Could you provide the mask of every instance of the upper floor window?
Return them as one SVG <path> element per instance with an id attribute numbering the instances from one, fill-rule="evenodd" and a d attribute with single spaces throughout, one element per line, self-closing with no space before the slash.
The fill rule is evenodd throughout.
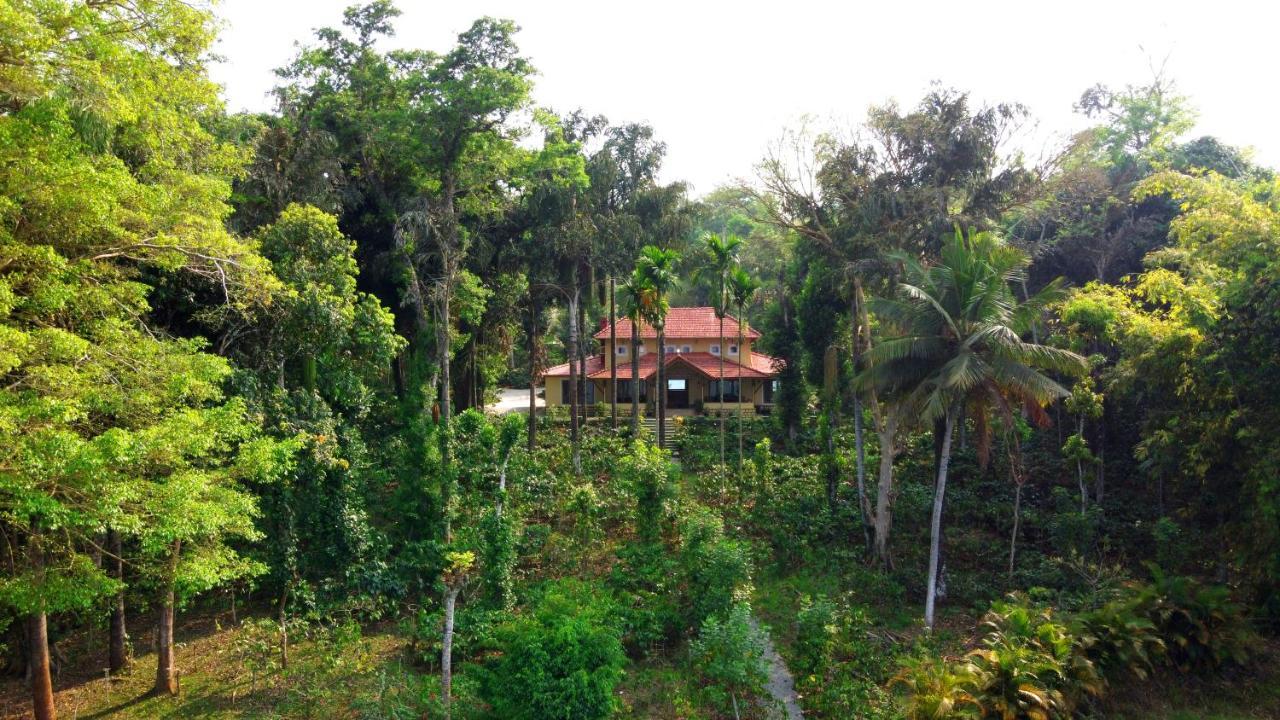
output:
<path id="1" fill-rule="evenodd" d="M 672 354 L 677 354 L 678 350 L 676 346 L 672 345 L 665 345 L 665 352 Z"/>
<path id="2" fill-rule="evenodd" d="M 619 345 L 616 350 L 616 354 L 620 356 L 624 356 L 628 354 L 627 346 L 623 345 Z"/>
<path id="3" fill-rule="evenodd" d="M 692 347 L 688 345 L 684 345 L 683 347 L 682 345 L 680 352 L 683 353 L 691 353 L 692 351 Z"/>
<path id="4" fill-rule="evenodd" d="M 638 349 L 638 354 L 641 355 L 645 355 L 647 352 L 647 347 L 644 345 L 640 345 Z"/>
<path id="5" fill-rule="evenodd" d="M 710 353 L 714 355 L 720 355 L 721 351 L 721 346 L 718 344 L 711 344 L 710 347 Z"/>
<path id="6" fill-rule="evenodd" d="M 735 355 L 739 353 L 739 349 L 737 345 L 730 345 L 728 349 L 728 354 Z"/>

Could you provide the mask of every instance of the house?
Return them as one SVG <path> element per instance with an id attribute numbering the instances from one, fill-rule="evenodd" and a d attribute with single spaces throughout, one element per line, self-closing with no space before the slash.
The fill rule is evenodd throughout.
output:
<path id="1" fill-rule="evenodd" d="M 729 314 L 724 319 L 724 344 L 720 339 L 720 321 L 712 307 L 672 307 L 665 322 L 667 407 L 672 414 L 735 412 L 740 408 L 747 414 L 771 409 L 777 385 L 779 360 L 752 350 L 761 333 L 749 327 L 744 329 L 742 347 L 738 343 L 738 319 Z M 631 320 L 619 319 L 616 332 L 617 346 L 611 344 L 607 319 L 593 337 L 600 342 L 602 352 L 588 357 L 586 363 L 585 403 L 589 406 L 610 401 L 610 362 L 616 363 L 618 401 L 621 412 L 627 412 L 636 383 L 632 379 Z M 652 413 L 655 396 L 650 397 L 658 364 L 657 331 L 649 324 L 641 323 L 639 337 L 639 394 L 645 412 Z M 546 406 L 570 405 L 569 363 L 547 369 L 543 374 Z M 724 360 L 723 398 L 719 397 L 721 356 Z"/>

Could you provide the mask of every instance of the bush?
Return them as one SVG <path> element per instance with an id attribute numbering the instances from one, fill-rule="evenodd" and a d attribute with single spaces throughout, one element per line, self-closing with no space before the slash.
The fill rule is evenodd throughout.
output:
<path id="1" fill-rule="evenodd" d="M 768 677 L 768 670 L 764 656 L 764 647 L 761 631 L 752 626 L 750 607 L 745 603 L 734 604 L 723 616 L 710 616 L 702 626 L 697 637 L 691 644 L 691 655 L 696 672 L 704 682 L 703 690 L 713 706 L 726 716 L 741 717 L 741 705 L 758 701 L 765 696 L 765 687 Z"/>
<path id="2" fill-rule="evenodd" d="M 661 544 L 629 544 L 618 551 L 619 561 L 612 567 L 609 584 L 615 589 L 624 642 L 629 652 L 635 655 L 649 652 L 656 647 L 668 644 L 678 635 L 681 627 L 679 580 L 676 561 Z"/>
<path id="3" fill-rule="evenodd" d="M 1221 586 L 1205 586 L 1190 578 L 1168 575 L 1154 565 L 1149 565 L 1154 582 L 1139 589 L 1134 602 L 1136 610 L 1152 622 L 1167 651 L 1167 661 L 1181 671 L 1217 669 L 1227 664 L 1244 664 L 1249 659 L 1255 639 L 1242 607 L 1231 600 L 1228 588 Z"/>
<path id="4" fill-rule="evenodd" d="M 689 628 L 699 627 L 709 617 L 716 615 L 724 616 L 734 604 L 750 595 L 751 562 L 747 545 L 742 542 L 725 538 L 722 521 L 715 513 L 705 508 L 695 508 L 682 525 L 683 544 L 679 554 L 680 574 L 684 580 L 686 596 L 686 623 Z"/>
<path id="5" fill-rule="evenodd" d="M 608 717 L 615 709 L 614 689 L 622 675 L 625 658 L 617 629 L 610 622 L 613 612 L 612 602 L 589 586 L 576 581 L 561 581 L 549 587 L 533 613 L 500 628 L 498 634 L 499 654 L 485 664 L 480 680 L 480 695 L 491 707 L 493 717 L 514 720 L 591 720 Z"/>

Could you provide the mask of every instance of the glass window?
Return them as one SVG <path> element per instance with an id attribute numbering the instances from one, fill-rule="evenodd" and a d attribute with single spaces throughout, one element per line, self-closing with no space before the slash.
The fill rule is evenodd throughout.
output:
<path id="1" fill-rule="evenodd" d="M 676 354 L 678 351 L 676 346 L 672 345 L 665 345 L 665 352 L 671 354 Z"/>
<path id="2" fill-rule="evenodd" d="M 692 347 L 688 345 L 683 345 L 680 351 L 682 353 L 688 353 L 692 352 Z"/>
<path id="3" fill-rule="evenodd" d="M 728 354 L 733 355 L 738 354 L 739 350 L 738 345 L 730 345 L 728 350 Z"/>
<path id="4" fill-rule="evenodd" d="M 647 347 L 643 345 L 640 345 L 638 351 L 638 355 L 643 355 L 647 354 Z"/>
<path id="5" fill-rule="evenodd" d="M 720 344 L 712 344 L 710 347 L 710 353 L 714 355 L 719 355 L 721 351 Z"/>
<path id="6" fill-rule="evenodd" d="M 680 378 L 675 378 L 668 380 L 668 390 L 677 391 L 683 391 L 687 389 L 687 380 Z"/>
<path id="7" fill-rule="evenodd" d="M 623 345 L 619 345 L 616 350 L 616 354 L 620 356 L 624 356 L 628 354 L 627 346 Z"/>
<path id="8" fill-rule="evenodd" d="M 724 380 L 724 398 L 719 398 L 720 381 L 710 381 L 708 388 L 708 396 L 712 401 L 727 402 L 737 402 L 739 399 L 739 380 Z"/>

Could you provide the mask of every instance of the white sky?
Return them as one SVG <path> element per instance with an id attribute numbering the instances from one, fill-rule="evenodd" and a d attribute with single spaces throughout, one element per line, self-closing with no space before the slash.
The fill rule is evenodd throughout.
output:
<path id="1" fill-rule="evenodd" d="M 617 122 L 648 121 L 669 147 L 662 180 L 689 180 L 698 195 L 734 178 L 748 176 L 770 142 L 805 113 L 844 127 L 862 120 L 868 106 L 892 99 L 911 107 L 935 80 L 971 92 L 980 100 L 1022 102 L 1039 124 L 1029 154 L 1087 124 L 1071 107 L 1084 89 L 1099 82 L 1114 86 L 1148 81 L 1152 65 L 1167 61 L 1167 71 L 1199 111 L 1198 134 L 1214 134 L 1230 144 L 1254 147 L 1258 162 L 1280 166 L 1280 94 L 1274 85 L 1280 12 L 1265 1 L 1133 2 L 1126 0 L 1063 2 L 821 2 L 813 0 L 762 3 L 649 0 L 398 0 L 402 11 L 393 45 L 445 51 L 477 16 L 513 18 L 522 28 L 517 42 L 537 67 L 535 102 L 563 112 L 579 107 Z M 211 72 L 225 88 L 229 109 L 268 110 L 275 69 L 294 55 L 296 42 L 311 42 L 314 28 L 340 25 L 342 10 L 356 0 L 222 0 L 214 9 L 227 22 L 216 50 L 227 59 Z"/>

